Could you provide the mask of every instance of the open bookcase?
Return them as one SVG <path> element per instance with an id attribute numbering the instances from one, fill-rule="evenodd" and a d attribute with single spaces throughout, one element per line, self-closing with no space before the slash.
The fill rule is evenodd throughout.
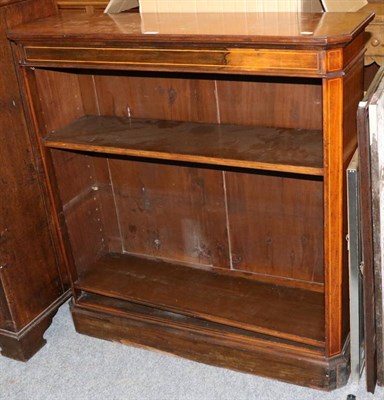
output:
<path id="1" fill-rule="evenodd" d="M 25 90 L 25 101 L 44 162 L 52 207 L 71 275 L 74 295 L 72 311 L 77 331 L 86 334 L 161 350 L 211 364 L 329 390 L 345 384 L 348 376 L 348 317 L 345 170 L 356 147 L 356 110 L 363 91 L 363 29 L 373 16 L 365 14 L 326 14 L 248 14 L 247 26 L 218 24 L 216 34 L 202 32 L 203 25 L 212 30 L 220 17 L 203 14 L 193 18 L 202 19 L 199 30 L 185 22 L 174 27 L 176 33 L 142 34 L 140 15 L 89 15 L 55 16 L 15 28 L 10 33 Z"/>

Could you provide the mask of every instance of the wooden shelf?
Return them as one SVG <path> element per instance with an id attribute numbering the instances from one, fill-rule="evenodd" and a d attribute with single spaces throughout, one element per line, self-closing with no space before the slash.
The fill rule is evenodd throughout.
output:
<path id="1" fill-rule="evenodd" d="M 91 265 L 86 273 L 83 273 L 75 284 L 75 288 L 87 292 L 126 301 L 205 320 L 257 333 L 317 347 L 324 348 L 324 294 L 306 290 L 290 288 L 273 284 L 237 277 L 230 277 L 211 271 L 122 254 L 108 254 Z"/>
<path id="2" fill-rule="evenodd" d="M 242 126 L 236 125 L 225 125 L 157 120 L 134 119 L 98 116 L 85 116 L 60 130 L 52 133 L 45 138 L 45 145 L 52 148 L 66 149 L 147 158 L 244 168 L 322 176 L 323 168 L 322 133 L 318 130 L 305 130 Z"/>

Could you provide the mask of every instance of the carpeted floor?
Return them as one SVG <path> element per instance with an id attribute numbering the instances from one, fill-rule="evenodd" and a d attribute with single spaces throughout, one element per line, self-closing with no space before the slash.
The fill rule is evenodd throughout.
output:
<path id="1" fill-rule="evenodd" d="M 60 309 L 46 335 L 47 343 L 44 348 L 27 363 L 22 363 L 0 357 L 0 400 L 7 400 L 232 400 L 345 400 L 348 394 L 354 394 L 357 400 L 373 399 L 384 400 L 384 388 L 377 388 L 375 395 L 366 393 L 363 380 L 359 385 L 352 383 L 341 389 L 328 393 L 304 388 L 201 364 L 170 356 L 92 338 L 77 334 L 74 330 L 67 303 Z"/>

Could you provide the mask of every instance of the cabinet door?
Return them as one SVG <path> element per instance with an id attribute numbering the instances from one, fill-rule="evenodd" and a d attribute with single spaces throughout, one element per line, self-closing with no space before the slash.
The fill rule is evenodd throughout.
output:
<path id="1" fill-rule="evenodd" d="M 384 382 L 383 349 L 383 289 L 384 225 L 384 182 L 383 178 L 384 168 L 384 68 L 380 68 L 365 97 L 359 106 L 358 115 L 361 188 L 362 245 L 364 268 L 364 302 L 367 387 L 369 391 L 373 392 L 378 378 L 380 384 Z"/>

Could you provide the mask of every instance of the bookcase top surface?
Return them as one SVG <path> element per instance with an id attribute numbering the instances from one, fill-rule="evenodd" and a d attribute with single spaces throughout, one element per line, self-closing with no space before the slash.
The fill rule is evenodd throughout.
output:
<path id="1" fill-rule="evenodd" d="M 49 41 L 74 42 L 99 41 L 100 44 L 126 41 L 140 43 L 176 43 L 252 45 L 323 46 L 342 45 L 352 40 L 374 17 L 374 13 L 235 13 L 155 14 L 122 13 L 113 15 L 103 14 L 71 14 L 57 15 L 35 21 L 15 27 L 8 33 L 10 39 L 18 41 Z"/>

